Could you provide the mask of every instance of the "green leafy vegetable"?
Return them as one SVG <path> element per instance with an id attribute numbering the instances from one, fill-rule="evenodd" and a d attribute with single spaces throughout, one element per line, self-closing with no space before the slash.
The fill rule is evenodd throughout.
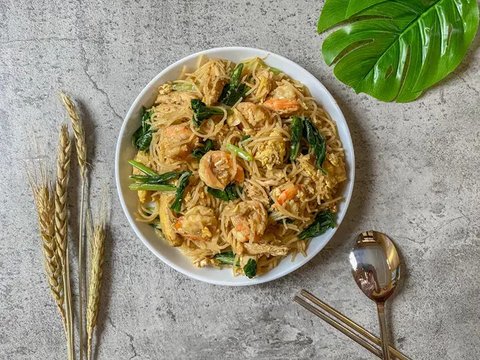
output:
<path id="1" fill-rule="evenodd" d="M 207 139 L 202 145 L 198 147 L 193 150 L 192 155 L 194 158 L 199 159 L 204 156 L 207 152 L 213 149 L 213 145 L 214 145 L 213 141 L 209 139 Z"/>
<path id="2" fill-rule="evenodd" d="M 267 69 L 271 71 L 273 74 L 277 75 L 283 72 L 283 71 L 277 68 L 267 65 L 263 59 L 256 57 L 258 58 L 253 58 L 244 62 L 245 67 L 250 70 L 251 70 L 253 65 L 257 63 L 262 67 Z"/>
<path id="3" fill-rule="evenodd" d="M 163 174 L 155 176 L 143 175 L 130 175 L 129 178 L 139 183 L 145 183 L 152 184 L 165 183 L 169 181 L 177 178 L 181 174 L 177 172 L 168 172 Z"/>
<path id="4" fill-rule="evenodd" d="M 234 263 L 235 257 L 235 253 L 234 255 L 233 251 L 226 251 L 228 252 L 223 252 L 215 255 L 214 258 L 220 262 L 220 263 L 228 265 L 233 265 Z"/>
<path id="5" fill-rule="evenodd" d="M 162 174 L 158 174 L 152 169 L 139 162 L 134 160 L 128 161 L 130 165 L 144 173 L 146 175 L 130 175 L 130 179 L 134 180 L 135 182 L 129 185 L 129 189 L 137 191 L 141 190 L 160 191 L 172 191 L 176 190 L 176 187 L 168 183 L 169 181 L 174 179 L 178 177 L 182 173 L 176 172 L 169 172 Z"/>
<path id="6" fill-rule="evenodd" d="M 235 184 L 228 184 L 224 190 L 221 190 L 208 187 L 207 192 L 213 196 L 220 199 L 224 201 L 231 201 L 236 199 L 239 198 L 239 194 L 242 190 L 243 189 Z"/>
<path id="7" fill-rule="evenodd" d="M 325 172 L 322 166 L 326 156 L 326 142 L 323 136 L 318 130 L 311 122 L 308 118 L 303 118 L 303 126 L 305 137 L 310 147 L 310 149 L 315 156 L 315 164 L 317 168 Z"/>
<path id="8" fill-rule="evenodd" d="M 363 92 L 383 101 L 407 102 L 415 100 L 427 89 L 444 78 L 460 64 L 476 34 L 479 22 L 478 7 L 476 0 L 424 0 L 420 1 L 406 0 L 327 0 L 318 22 L 318 32 L 322 32 L 332 27 L 348 22 L 327 37 L 323 44 L 322 50 L 325 61 L 328 65 L 334 65 L 334 75 L 357 92 Z"/>
<path id="9" fill-rule="evenodd" d="M 175 91 L 186 91 L 186 92 L 190 91 L 195 91 L 197 90 L 194 84 L 183 81 L 174 81 L 172 84 L 172 89 Z"/>
<path id="10" fill-rule="evenodd" d="M 227 144 L 226 147 L 226 149 L 235 155 L 247 161 L 251 161 L 253 160 L 253 156 L 248 152 L 232 144 Z"/>
<path id="11" fill-rule="evenodd" d="M 231 76 L 230 83 L 225 85 L 222 91 L 220 98 L 220 102 L 228 106 L 232 106 L 236 104 L 239 100 L 243 98 L 250 89 L 247 85 L 241 82 L 241 75 L 243 70 L 244 64 L 240 62 L 234 69 Z"/>
<path id="12" fill-rule="evenodd" d="M 151 122 L 151 118 L 153 114 L 153 110 L 148 110 L 144 107 L 142 107 L 141 125 L 135 132 L 132 137 L 133 145 L 139 150 L 144 151 L 148 151 L 152 138 Z"/>
<path id="13" fill-rule="evenodd" d="M 141 190 L 156 191 L 175 191 L 177 188 L 175 186 L 167 184 L 159 184 L 139 183 L 134 183 L 129 185 L 129 189 L 137 191 Z"/>
<path id="14" fill-rule="evenodd" d="M 193 117 L 192 121 L 198 128 L 204 120 L 209 118 L 215 115 L 224 115 L 224 110 L 218 107 L 209 107 L 199 99 L 191 99 L 191 106 L 193 113 Z"/>
<path id="15" fill-rule="evenodd" d="M 150 226 L 154 228 L 154 229 L 161 230 L 161 226 L 158 216 L 153 222 L 149 223 Z"/>
<path id="16" fill-rule="evenodd" d="M 320 235 L 326 232 L 329 228 L 333 228 L 336 226 L 335 217 L 331 211 L 327 210 L 319 213 L 315 218 L 314 222 L 301 232 L 299 233 L 298 238 L 302 240 L 315 237 Z"/>
<path id="17" fill-rule="evenodd" d="M 290 157 L 290 161 L 294 161 L 298 155 L 300 149 L 300 145 L 302 137 L 303 127 L 303 119 L 296 116 L 292 118 L 291 129 L 291 134 Z"/>
<path id="18" fill-rule="evenodd" d="M 170 208 L 174 213 L 178 213 L 180 212 L 185 190 L 189 183 L 189 179 L 192 174 L 191 172 L 187 171 L 180 176 L 176 190 L 176 195 L 174 200 Z"/>
<path id="19" fill-rule="evenodd" d="M 245 274 L 248 278 L 252 278 L 256 276 L 257 268 L 257 263 L 254 259 L 250 258 L 247 262 L 245 266 L 244 265 L 243 270 Z"/>
<path id="20" fill-rule="evenodd" d="M 249 135 L 243 135 L 240 142 L 242 143 L 250 139 L 252 137 Z"/>
<path id="21" fill-rule="evenodd" d="M 233 266 L 235 261 L 235 254 L 231 251 L 226 251 L 228 252 L 223 252 L 215 255 L 214 258 L 220 262 L 220 263 Z M 257 263 L 254 259 L 250 258 L 247 262 L 243 268 L 244 273 L 248 278 L 252 278 L 256 276 L 257 270 Z M 236 266 L 240 265 L 239 264 L 237 260 Z"/>
<path id="22" fill-rule="evenodd" d="M 159 175 L 152 169 L 137 161 L 133 160 L 129 160 L 128 163 L 139 170 L 145 174 L 154 177 Z"/>

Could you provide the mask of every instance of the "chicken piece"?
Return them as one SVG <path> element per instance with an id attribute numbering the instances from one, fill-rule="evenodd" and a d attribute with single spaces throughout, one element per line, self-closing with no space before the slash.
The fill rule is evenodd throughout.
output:
<path id="1" fill-rule="evenodd" d="M 160 226 L 163 234 L 166 240 L 173 246 L 179 246 L 182 244 L 182 240 L 175 232 L 173 226 L 173 222 L 175 218 L 170 209 L 170 205 L 175 196 L 174 194 L 162 193 L 158 201 L 159 203 L 159 212 Z"/>
<path id="2" fill-rule="evenodd" d="M 184 237 L 191 240 L 201 240 L 206 241 L 210 240 L 217 230 L 218 222 L 214 210 L 208 207 L 197 205 L 190 209 L 181 217 L 177 221 L 174 226 L 177 232 Z"/>
<path id="3" fill-rule="evenodd" d="M 235 107 L 243 118 L 244 129 L 245 133 L 250 134 L 261 128 L 265 124 L 271 122 L 271 115 L 268 109 L 260 105 L 255 104 L 250 102 L 241 102 Z"/>
<path id="4" fill-rule="evenodd" d="M 288 254 L 289 248 L 285 246 L 271 245 L 267 244 L 247 243 L 243 245 L 250 255 L 261 255 L 263 254 L 275 256 L 284 256 Z"/>
<path id="5" fill-rule="evenodd" d="M 276 165 L 283 164 L 286 153 L 286 149 L 285 140 L 282 133 L 279 129 L 274 129 L 270 134 L 271 139 L 265 141 L 259 145 L 254 155 L 255 159 L 259 161 L 262 165 L 264 167 L 270 170 Z"/>
<path id="6" fill-rule="evenodd" d="M 230 153 L 222 151 L 208 151 L 201 159 L 199 163 L 199 175 L 201 180 L 209 187 L 222 190 L 233 181 L 240 183 L 244 181 L 244 170 L 238 163 L 234 163 L 232 156 Z"/>
<path id="7" fill-rule="evenodd" d="M 153 124 L 157 126 L 163 122 L 168 121 L 168 122 L 189 119 L 191 119 L 193 115 L 191 108 L 191 100 L 197 98 L 196 94 L 189 92 L 181 92 L 173 91 L 169 93 L 167 89 L 163 89 L 159 94 L 155 102 Z"/>
<path id="8" fill-rule="evenodd" d="M 161 153 L 165 155 L 166 160 L 183 160 L 190 155 L 193 149 L 199 145 L 199 141 L 198 137 L 194 135 L 187 123 L 181 123 L 183 124 L 172 125 L 160 130 L 160 139 L 157 146 L 159 146 Z"/>
<path id="9" fill-rule="evenodd" d="M 232 237 L 237 241 L 242 242 L 252 241 L 254 242 L 260 240 L 265 231 L 268 221 L 268 217 L 266 209 L 259 201 L 253 200 L 247 200 L 249 201 L 240 202 L 236 204 L 229 204 L 225 210 L 225 213 L 229 215 L 226 219 L 231 227 L 232 227 L 231 232 Z"/>
<path id="10" fill-rule="evenodd" d="M 225 62 L 220 60 L 210 60 L 199 68 L 194 74 L 196 78 L 196 83 L 204 96 L 202 100 L 207 106 L 211 106 L 218 102 L 218 100 L 222 92 L 223 88 L 229 79 L 227 66 Z"/>
<path id="11" fill-rule="evenodd" d="M 254 183 L 250 181 L 246 181 L 243 187 L 245 193 L 247 198 L 255 199 L 259 201 L 266 206 L 268 206 L 270 202 L 270 198 L 265 190 L 261 185 L 255 184 Z"/>
<path id="12" fill-rule="evenodd" d="M 134 159 L 134 160 L 139 162 L 147 166 L 149 166 L 149 154 L 146 152 L 142 151 L 138 151 Z M 140 202 L 142 203 L 146 203 L 152 200 L 151 197 L 151 191 L 142 190 L 138 190 L 137 193 Z M 132 174 L 135 175 L 143 175 L 143 173 L 139 170 L 137 168 L 133 167 Z"/>

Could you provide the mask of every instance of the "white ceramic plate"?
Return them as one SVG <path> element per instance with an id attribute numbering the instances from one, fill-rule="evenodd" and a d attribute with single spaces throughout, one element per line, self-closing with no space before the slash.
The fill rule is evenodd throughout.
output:
<path id="1" fill-rule="evenodd" d="M 264 58 L 267 64 L 281 70 L 290 76 L 306 85 L 318 103 L 322 105 L 336 123 L 345 152 L 348 176 L 348 180 L 343 189 L 343 195 L 345 199 L 339 206 L 337 218 L 338 226 L 342 222 L 351 198 L 354 181 L 354 156 L 353 147 L 349 130 L 343 114 L 332 96 L 328 91 L 314 76 L 297 64 L 281 56 L 259 49 L 239 47 L 226 47 L 206 50 L 186 57 L 169 66 L 158 74 L 139 94 L 130 108 L 123 122 L 116 147 L 115 168 L 116 184 L 121 204 L 129 223 L 142 242 L 158 257 L 164 262 L 181 273 L 198 280 L 219 285 L 239 286 L 259 284 L 277 279 L 297 269 L 306 263 L 322 250 L 335 233 L 337 228 L 329 230 L 322 235 L 311 240 L 308 249 L 307 256 L 298 255 L 293 262 L 290 257 L 285 258 L 278 266 L 266 274 L 250 279 L 244 276 L 233 277 L 231 269 L 197 268 L 191 264 L 189 259 L 178 250 L 156 236 L 151 226 L 134 220 L 138 199 L 136 193 L 128 189 L 131 166 L 126 162 L 134 157 L 136 151 L 131 142 L 132 135 L 139 125 L 139 119 L 142 106 L 150 107 L 156 97 L 157 88 L 167 81 L 176 80 L 184 65 L 190 69 L 194 69 L 199 56 L 203 55 L 213 58 L 223 58 L 236 62 L 256 56 Z"/>

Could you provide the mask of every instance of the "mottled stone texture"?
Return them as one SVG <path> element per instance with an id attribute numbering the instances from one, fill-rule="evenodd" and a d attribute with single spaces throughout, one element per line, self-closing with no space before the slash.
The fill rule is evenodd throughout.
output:
<path id="1" fill-rule="evenodd" d="M 354 235 L 369 227 L 389 233 L 400 247 L 406 264 L 405 283 L 389 307 L 393 338 L 397 346 L 415 359 L 477 359 L 480 345 L 479 264 L 480 154 L 480 55 L 478 38 L 463 64 L 454 73 L 416 102 L 405 104 L 381 103 L 363 94 L 358 95 L 335 79 L 320 57 L 321 37 L 314 32 L 321 1 L 192 1 L 21 0 L 0 2 L 0 229 L 0 359 L 65 359 L 65 343 L 56 310 L 46 288 L 32 200 L 25 178 L 23 161 L 41 154 L 51 157 L 56 143 L 56 132 L 65 115 L 56 94 L 61 88 L 80 100 L 88 122 L 88 140 L 93 149 L 93 196 L 98 199 L 103 182 L 109 181 L 112 197 L 112 226 L 108 246 L 98 354 L 103 359 L 372 359 L 372 355 L 290 301 L 299 288 L 308 289 L 373 331 L 378 332 L 374 305 L 361 294 L 351 278 L 347 257 Z M 330 245 L 306 266 L 280 280 L 260 286 L 241 288 L 224 288 L 193 281 L 164 265 L 137 240 L 126 222 L 114 190 L 113 168 L 114 146 L 125 112 L 144 85 L 167 65 L 191 53 L 207 48 L 230 45 L 259 47 L 286 56 L 309 70 L 327 86 L 342 107 L 351 129 L 357 158 L 355 191 L 347 217 Z"/>

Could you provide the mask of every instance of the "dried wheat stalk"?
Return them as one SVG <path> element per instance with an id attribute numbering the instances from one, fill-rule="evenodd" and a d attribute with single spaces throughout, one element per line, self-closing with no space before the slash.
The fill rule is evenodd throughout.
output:
<path id="1" fill-rule="evenodd" d="M 63 103 L 71 120 L 72 127 L 74 132 L 76 150 L 77 152 L 77 157 L 80 168 L 80 171 L 82 178 L 86 177 L 88 169 L 87 166 L 87 149 L 86 144 L 84 127 L 77 110 L 72 100 L 69 96 L 64 93 L 60 93 L 60 96 Z"/>
<path id="2" fill-rule="evenodd" d="M 39 226 L 42 243 L 42 250 L 44 257 L 44 264 L 51 293 L 56 303 L 58 309 L 61 316 L 65 332 L 67 331 L 64 304 L 64 291 L 62 275 L 62 266 L 61 261 L 57 252 L 57 244 L 55 238 L 55 228 L 54 224 L 55 216 L 55 207 L 53 190 L 52 185 L 47 176 L 45 171 L 41 171 L 41 176 L 35 178 L 29 174 L 30 181 L 38 216 Z"/>
<path id="3" fill-rule="evenodd" d="M 73 323 L 69 266 L 68 237 L 68 216 L 67 199 L 69 176 L 70 164 L 71 144 L 67 126 L 63 125 L 60 130 L 58 151 L 57 156 L 57 170 L 55 188 L 55 222 L 55 239 L 57 247 L 57 253 L 62 265 L 62 275 L 64 287 L 65 301 L 65 308 L 68 356 L 69 360 L 74 358 Z"/>
<path id="4" fill-rule="evenodd" d="M 84 246 L 85 242 L 84 238 L 86 198 L 86 188 L 88 187 L 87 149 L 83 124 L 76 108 L 71 98 L 63 93 L 59 94 L 70 118 L 74 133 L 77 158 L 80 170 L 81 180 L 81 193 L 79 219 L 78 248 L 78 265 L 79 295 L 79 338 L 80 344 L 79 348 L 80 354 L 80 360 L 83 360 L 84 345 L 84 314 L 83 310 L 86 284 L 85 281 Z"/>
<path id="5" fill-rule="evenodd" d="M 94 225 L 93 234 L 90 235 L 90 254 L 91 258 L 88 296 L 87 313 L 87 359 L 90 360 L 92 355 L 92 340 L 94 329 L 96 325 L 99 311 L 100 294 L 103 271 L 102 266 L 103 268 L 106 233 L 106 227 L 105 214 L 102 214 L 103 218 L 99 224 Z"/>

